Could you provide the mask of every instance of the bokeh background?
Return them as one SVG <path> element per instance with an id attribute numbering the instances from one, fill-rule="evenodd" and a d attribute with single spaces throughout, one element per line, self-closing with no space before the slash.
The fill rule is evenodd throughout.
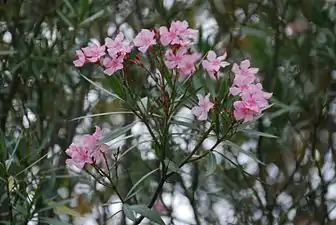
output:
<path id="1" fill-rule="evenodd" d="M 254 66 L 260 68 L 260 78 L 266 91 L 273 92 L 272 107 L 264 113 L 263 117 L 251 125 L 255 131 L 276 135 L 277 139 L 257 136 L 250 133 L 237 135 L 234 141 L 242 151 L 238 151 L 218 146 L 216 172 L 204 177 L 205 162 L 201 161 L 185 166 L 182 173 L 171 178 L 165 186 L 154 208 L 161 213 L 167 224 L 185 225 L 246 224 L 313 225 L 336 224 L 335 140 L 336 136 L 335 114 L 336 44 L 336 0 L 112 0 L 1 0 L 0 6 L 0 224 L 46 224 L 61 225 L 65 224 L 96 225 L 114 224 L 118 225 L 131 224 L 122 213 L 115 215 L 122 207 L 114 193 L 95 182 L 83 173 L 68 170 L 65 166 L 65 150 L 78 135 L 92 132 L 95 125 L 101 125 L 106 132 L 132 123 L 137 119 L 132 115 L 119 113 L 122 103 L 108 95 L 81 77 L 72 63 L 76 49 L 92 41 L 100 41 L 121 31 L 130 40 L 142 28 L 150 28 L 168 24 L 174 20 L 187 20 L 192 27 L 200 30 L 198 49 L 204 53 L 210 49 L 229 54 L 228 61 L 235 62 L 245 58 L 250 58 Z M 150 170 L 154 158 L 149 138 L 140 122 L 109 143 L 111 151 L 135 148 L 123 159 L 120 186 L 126 194 L 137 181 Z M 109 80 L 94 66 L 85 66 L 80 73 L 104 87 L 108 87 Z M 144 201 L 150 196 L 156 183 L 156 179 L 148 179 L 143 185 L 141 196 Z M 194 141 L 190 135 L 183 135 L 173 140 L 182 152 Z M 139 83 L 146 82 L 147 74 L 138 71 Z M 190 110 L 181 108 L 181 115 L 192 118 Z M 210 138 L 203 143 L 203 148 L 210 148 L 214 141 Z M 108 115 L 92 116 L 98 113 L 108 113 Z M 145 220 L 140 224 L 152 224 Z M 122 137 L 135 135 L 127 139 Z M 84 119 L 71 120 L 80 117 Z"/>

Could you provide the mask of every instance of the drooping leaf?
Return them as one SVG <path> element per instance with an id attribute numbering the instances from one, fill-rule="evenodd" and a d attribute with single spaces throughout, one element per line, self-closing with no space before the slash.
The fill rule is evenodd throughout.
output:
<path id="1" fill-rule="evenodd" d="M 276 138 L 274 139 L 280 138 L 276 136 L 268 133 L 256 131 L 254 130 L 244 130 L 243 133 L 247 133 L 245 134 L 260 136 L 270 138 Z"/>
<path id="2" fill-rule="evenodd" d="M 139 180 L 137 182 L 129 191 L 126 196 L 126 199 L 129 198 L 129 197 L 132 193 L 145 179 L 159 170 L 159 168 L 156 169 L 151 171 L 145 175 Z"/>
<path id="3" fill-rule="evenodd" d="M 123 101 L 123 99 L 116 94 L 111 92 L 100 85 L 96 83 L 84 75 L 80 73 L 81 76 L 94 86 L 100 90 L 106 93 L 111 96 L 120 100 Z"/>
<path id="4" fill-rule="evenodd" d="M 104 138 L 98 143 L 106 143 L 113 140 L 114 139 L 126 133 L 127 132 L 135 125 L 136 121 L 134 121 L 134 122 L 127 125 L 116 130 L 110 132 L 104 135 Z"/>
<path id="5" fill-rule="evenodd" d="M 46 224 L 53 225 L 72 225 L 68 223 L 67 222 L 55 219 L 44 218 L 42 217 L 38 219 L 42 220 L 40 221 Z"/>
<path id="6" fill-rule="evenodd" d="M 225 145 L 232 148 L 233 149 L 239 152 L 243 153 L 247 155 L 253 159 L 257 162 L 260 163 L 260 164 L 265 166 L 265 163 L 264 163 L 257 158 L 252 152 L 247 151 L 243 149 L 238 145 L 232 142 L 233 141 L 226 140 L 225 141 L 221 142 Z"/>
<path id="7" fill-rule="evenodd" d="M 191 123 L 187 122 L 186 122 L 178 120 L 172 120 L 171 123 L 174 124 L 182 126 L 187 127 L 193 130 L 199 130 L 199 129 L 195 123 L 189 122 Z"/>
<path id="8" fill-rule="evenodd" d="M 136 218 L 133 211 L 130 207 L 130 205 L 126 204 L 124 204 L 123 207 L 123 211 L 126 217 L 131 220 L 134 221 L 136 220 Z"/>
<path id="9" fill-rule="evenodd" d="M 173 161 L 166 159 L 164 161 L 165 164 L 171 172 L 178 173 L 180 169 L 179 168 Z"/>
<path id="10" fill-rule="evenodd" d="M 165 225 L 164 221 L 162 219 L 159 214 L 155 211 L 150 209 L 145 205 L 133 205 L 129 207 L 135 212 L 145 217 L 151 221 L 160 225 Z"/>
<path id="11" fill-rule="evenodd" d="M 206 159 L 206 165 L 205 163 L 206 171 L 205 176 L 208 176 L 214 173 L 216 169 L 217 165 L 216 157 L 214 153 L 213 152 L 209 152 L 205 159 Z"/>

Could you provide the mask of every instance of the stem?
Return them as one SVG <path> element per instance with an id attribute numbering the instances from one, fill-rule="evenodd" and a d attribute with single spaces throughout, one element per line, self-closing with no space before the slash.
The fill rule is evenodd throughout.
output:
<path id="1" fill-rule="evenodd" d="M 120 199 L 123 204 L 124 202 L 124 201 L 122 197 L 122 196 L 118 190 L 111 177 L 98 167 L 96 166 L 98 165 L 94 165 L 94 168 L 102 175 L 108 179 L 112 186 L 112 187 Z"/>

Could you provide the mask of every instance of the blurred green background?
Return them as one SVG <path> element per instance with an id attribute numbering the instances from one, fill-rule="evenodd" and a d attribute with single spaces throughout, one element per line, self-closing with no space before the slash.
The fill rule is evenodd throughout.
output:
<path id="1" fill-rule="evenodd" d="M 0 5 L 0 212 L 0 224 L 18 225 L 23 224 L 129 224 L 123 214 L 111 217 L 119 208 L 118 204 L 112 204 L 115 193 L 103 189 L 83 174 L 69 173 L 65 166 L 65 150 L 78 134 L 90 133 L 97 124 L 109 130 L 131 123 L 136 117 L 128 115 L 101 116 L 69 121 L 74 118 L 98 113 L 120 111 L 121 104 L 82 78 L 73 64 L 75 50 L 93 39 L 103 42 L 105 37 L 112 36 L 121 30 L 129 40 L 142 28 L 150 28 L 168 24 L 174 20 L 187 20 L 192 27 L 200 30 L 198 50 L 204 53 L 210 49 L 229 54 L 228 61 L 235 62 L 249 57 L 255 67 L 260 67 L 260 78 L 267 92 L 273 92 L 272 107 L 264 113 L 264 117 L 251 126 L 258 131 L 277 135 L 278 140 L 241 134 L 236 136 L 235 142 L 254 154 L 254 158 L 222 152 L 236 163 L 232 165 L 228 160 L 218 160 L 216 172 L 208 178 L 200 175 L 205 166 L 203 162 L 194 163 L 180 176 L 176 176 L 166 185 L 161 199 L 169 209 L 164 216 L 168 224 L 278 224 L 313 225 L 336 224 L 335 141 L 335 118 L 336 110 L 334 101 L 336 72 L 336 1 L 326 0 L 170 0 L 1 0 Z M 148 171 L 146 164 L 152 164 L 150 157 L 141 151 L 132 151 L 125 162 L 125 174 L 120 185 L 126 193 L 139 178 Z M 109 81 L 95 66 L 87 66 L 80 70 L 82 74 L 108 88 Z M 143 192 L 143 200 L 152 192 L 151 185 L 145 184 Z M 139 140 L 128 139 L 118 147 L 124 148 Z M 147 75 L 138 72 L 139 80 Z M 255 158 L 265 164 L 257 163 Z M 145 221 L 141 224 L 151 224 Z"/>

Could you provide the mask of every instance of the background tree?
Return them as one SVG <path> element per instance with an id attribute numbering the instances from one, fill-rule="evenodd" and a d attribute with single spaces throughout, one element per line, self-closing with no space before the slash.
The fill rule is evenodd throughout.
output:
<path id="1" fill-rule="evenodd" d="M 181 176 L 174 176 L 164 188 L 155 207 L 173 224 L 333 224 L 336 217 L 335 204 L 334 98 L 335 54 L 335 32 L 336 6 L 334 1 L 270 0 L 241 1 L 237 0 L 179 1 L 147 1 L 139 0 L 109 1 L 68 0 L 60 1 L 14 0 L 0 2 L 0 31 L 2 38 L 0 45 L 0 132 L 0 224 L 26 224 L 33 219 L 41 224 L 77 223 L 78 218 L 89 213 L 98 224 L 126 224 L 125 215 L 111 217 L 121 206 L 113 203 L 116 193 L 102 190 L 100 186 L 85 175 L 78 175 L 68 171 L 65 166 L 65 150 L 77 135 L 91 132 L 95 124 L 102 124 L 106 130 L 116 130 L 135 121 L 137 117 L 127 114 L 115 114 L 87 117 L 102 112 L 117 112 L 124 108 L 122 104 L 80 76 L 72 63 L 76 50 L 93 38 L 102 42 L 107 35 L 112 36 L 121 30 L 130 38 L 141 29 L 168 24 L 173 20 L 188 20 L 192 27 L 200 29 L 199 49 L 204 53 L 212 48 L 219 52 L 227 51 L 231 62 L 248 58 L 260 69 L 260 78 L 266 91 L 273 92 L 272 106 L 261 119 L 250 125 L 256 131 L 277 136 L 277 140 L 264 137 L 255 132 L 237 135 L 234 140 L 242 149 L 224 148 L 218 150 L 215 172 L 206 177 L 203 172 L 208 164 L 204 160 L 188 165 Z M 124 151 L 137 144 L 121 163 L 123 177 L 121 186 L 125 187 L 125 195 L 142 176 L 147 173 L 153 162 L 150 158 L 150 147 L 138 143 L 147 139 L 146 135 L 122 140 L 115 145 L 115 150 Z M 107 88 L 111 84 L 95 66 L 87 66 L 80 71 L 83 75 Z M 144 200 L 151 192 L 154 178 L 144 181 L 141 193 Z M 134 70 L 140 88 L 149 76 L 144 72 Z M 193 139 L 182 137 L 181 146 L 188 146 Z M 187 207 L 192 216 L 181 217 L 183 207 Z M 135 134 L 137 129 L 124 129 L 124 136 Z M 206 148 L 214 141 L 210 139 L 202 146 Z M 243 150 L 250 153 L 250 157 L 242 154 Z M 85 119 L 71 120 L 85 115 Z"/>

